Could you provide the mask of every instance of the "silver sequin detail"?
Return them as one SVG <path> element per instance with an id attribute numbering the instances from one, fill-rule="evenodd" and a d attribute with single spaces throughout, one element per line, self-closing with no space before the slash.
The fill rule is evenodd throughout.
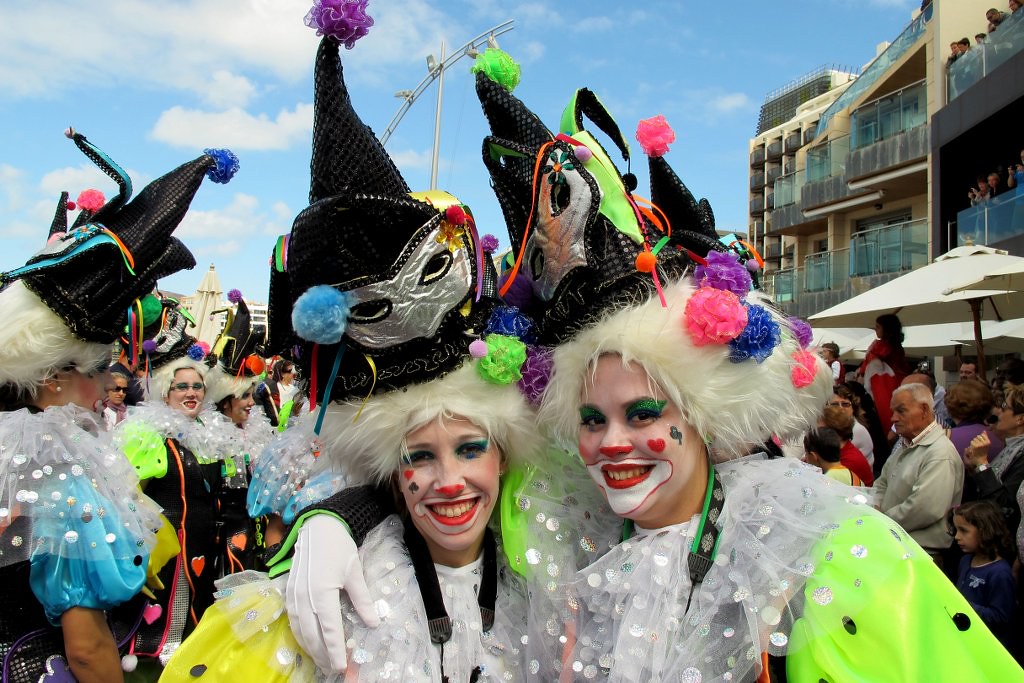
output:
<path id="1" fill-rule="evenodd" d="M 850 551 L 853 556 L 857 558 L 862 559 L 868 555 L 868 550 L 865 546 L 857 544 L 851 547 Z"/>
<path id="2" fill-rule="evenodd" d="M 815 602 L 822 606 L 827 605 L 832 601 L 833 597 L 832 591 L 829 587 L 823 586 L 813 590 L 812 596 Z"/>

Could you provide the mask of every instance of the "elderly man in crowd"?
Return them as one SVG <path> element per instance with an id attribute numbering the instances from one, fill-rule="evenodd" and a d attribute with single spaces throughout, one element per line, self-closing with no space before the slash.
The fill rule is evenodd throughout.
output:
<path id="1" fill-rule="evenodd" d="M 931 389 L 923 384 L 912 383 L 900 386 L 893 394 L 891 404 L 894 428 L 900 439 L 875 482 L 876 507 L 897 522 L 939 563 L 942 553 L 952 542 L 945 522 L 947 511 L 961 502 L 964 479 L 964 468 L 958 453 L 940 425 L 935 421 Z"/>

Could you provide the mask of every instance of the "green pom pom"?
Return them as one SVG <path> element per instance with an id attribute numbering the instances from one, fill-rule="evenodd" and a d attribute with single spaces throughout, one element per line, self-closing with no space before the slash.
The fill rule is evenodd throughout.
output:
<path id="1" fill-rule="evenodd" d="M 498 334 L 491 334 L 485 339 L 488 351 L 486 356 L 478 360 L 477 367 L 478 371 L 484 380 L 494 384 L 507 385 L 522 379 L 521 368 L 526 359 L 526 345 L 516 338 Z"/>
<path id="2" fill-rule="evenodd" d="M 520 81 L 521 71 L 520 65 L 513 60 L 509 54 L 497 48 L 487 48 L 484 52 L 478 55 L 471 70 L 474 74 L 481 72 L 510 92 L 514 90 Z"/>
<path id="3" fill-rule="evenodd" d="M 144 325 L 149 325 L 158 319 L 162 315 L 163 307 L 162 301 L 152 294 L 148 294 L 140 300 Z"/>

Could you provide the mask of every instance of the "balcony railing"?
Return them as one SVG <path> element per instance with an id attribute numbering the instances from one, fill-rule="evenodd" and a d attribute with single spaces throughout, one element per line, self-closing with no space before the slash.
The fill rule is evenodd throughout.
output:
<path id="1" fill-rule="evenodd" d="M 957 216 L 957 233 L 961 240 L 970 239 L 976 243 L 992 244 L 1024 234 L 1024 189 L 1018 188 L 996 196 L 986 202 L 959 212 Z"/>
<path id="2" fill-rule="evenodd" d="M 750 176 L 750 190 L 759 190 L 765 186 L 765 174 L 762 170 L 758 172 L 754 173 Z"/>
<path id="3" fill-rule="evenodd" d="M 989 35 L 982 44 L 974 46 L 947 69 L 947 102 L 952 101 L 970 87 L 1024 48 L 1024 14 L 1014 11 L 999 26 L 997 31 Z"/>
<path id="4" fill-rule="evenodd" d="M 775 208 L 786 206 L 799 202 L 800 198 L 800 189 L 803 184 L 805 175 L 803 171 L 781 176 L 775 182 L 774 186 Z"/>
<path id="5" fill-rule="evenodd" d="M 783 144 L 781 139 L 777 139 L 767 145 L 766 155 L 768 160 L 778 160 L 782 154 Z"/>
<path id="6" fill-rule="evenodd" d="M 838 289 L 849 279 L 850 249 L 845 248 L 832 251 L 811 255 L 805 258 L 804 269 L 804 291 L 812 292 Z"/>
<path id="7" fill-rule="evenodd" d="M 894 136 L 927 123 L 927 101 L 926 82 L 922 81 L 858 108 L 851 116 L 850 150 L 855 150 Z"/>
<path id="8" fill-rule="evenodd" d="M 795 131 L 786 137 L 784 143 L 784 150 L 787 155 L 793 153 L 803 145 L 802 136 L 800 131 Z"/>
<path id="9" fill-rule="evenodd" d="M 783 174 L 789 174 L 795 172 L 796 168 L 796 159 L 788 159 L 784 161 L 783 170 Z"/>
<path id="10" fill-rule="evenodd" d="M 766 177 L 766 185 L 773 185 L 777 178 L 782 175 L 782 167 L 776 167 L 768 170 Z"/>
<path id="11" fill-rule="evenodd" d="M 871 275 L 909 271 L 928 263 L 928 228 L 926 219 L 916 220 L 872 229 L 856 233 L 851 237 L 849 276 L 860 277 Z"/>
<path id="12" fill-rule="evenodd" d="M 753 216 L 760 216 L 764 211 L 764 199 L 760 196 L 756 196 L 750 200 L 749 205 L 750 214 Z"/>
<path id="13" fill-rule="evenodd" d="M 763 145 L 755 148 L 750 155 L 750 163 L 751 167 L 756 168 L 762 166 L 765 161 L 765 150 Z"/>
<path id="14" fill-rule="evenodd" d="M 816 130 L 824 133 L 833 115 L 847 109 L 882 77 L 896 61 L 900 59 L 918 40 L 924 34 L 926 25 L 932 19 L 933 7 L 930 3 L 901 33 L 828 108 L 821 116 Z"/>
<path id="15" fill-rule="evenodd" d="M 816 135 L 817 125 L 816 123 L 803 131 L 803 144 L 806 145 L 811 143 Z"/>
<path id="16" fill-rule="evenodd" d="M 778 259 L 782 257 L 782 247 L 780 243 L 777 242 L 766 245 L 765 249 L 764 258 L 769 259 Z"/>
<path id="17" fill-rule="evenodd" d="M 806 183 L 814 182 L 842 174 L 845 170 L 846 159 L 849 153 L 849 145 L 850 141 L 848 135 L 842 135 L 815 146 L 807 150 L 806 165 Z"/>
<path id="18" fill-rule="evenodd" d="M 766 201 L 765 206 L 768 211 L 775 209 L 774 196 L 773 192 L 766 195 Z"/>
<path id="19" fill-rule="evenodd" d="M 763 238 L 765 233 L 765 223 L 762 219 L 754 222 L 753 227 L 753 236 L 755 241 Z"/>

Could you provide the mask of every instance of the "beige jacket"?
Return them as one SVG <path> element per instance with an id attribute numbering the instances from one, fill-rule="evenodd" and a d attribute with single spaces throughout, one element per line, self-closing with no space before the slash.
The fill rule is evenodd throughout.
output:
<path id="1" fill-rule="evenodd" d="M 875 482 L 876 502 L 881 511 L 897 522 L 926 550 L 934 552 L 948 548 L 953 540 L 946 527 L 947 511 L 961 502 L 965 472 L 963 464 L 953 444 L 936 422 L 932 423 L 910 443 L 903 439 L 889 458 Z"/>

